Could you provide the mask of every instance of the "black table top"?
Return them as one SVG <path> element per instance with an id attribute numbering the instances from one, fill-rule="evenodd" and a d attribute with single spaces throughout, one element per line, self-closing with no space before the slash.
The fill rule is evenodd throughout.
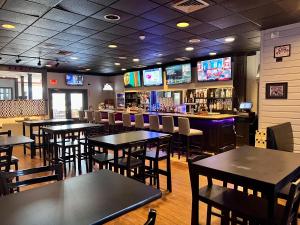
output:
<path id="1" fill-rule="evenodd" d="M 243 147 L 226 152 L 195 162 L 201 169 L 205 169 L 210 174 L 227 176 L 227 178 L 233 176 L 241 178 L 245 178 L 252 181 L 263 183 L 272 187 L 282 184 L 281 186 L 285 183 L 290 181 L 292 175 L 300 174 L 300 154 L 281 151 L 266 149 L 262 149 L 249 146 L 243 146 Z"/>
<path id="2" fill-rule="evenodd" d="M 77 124 L 70 124 L 60 125 L 44 127 L 43 128 L 44 131 L 49 133 L 64 132 L 73 131 L 77 131 L 86 129 L 91 128 L 102 127 L 105 125 L 101 124 L 85 123 L 81 123 Z"/>
<path id="3" fill-rule="evenodd" d="M 142 206 L 161 197 L 161 191 L 129 178 L 107 170 L 103 170 L 96 172 L 87 174 L 61 181 L 42 187 L 10 195 L 0 198 L 0 211 L 1 225 L 79 225 L 102 224 L 120 216 L 132 210 Z"/>
<path id="4" fill-rule="evenodd" d="M 26 144 L 34 142 L 35 141 L 25 136 L 0 136 L 0 146 L 17 145 Z"/>
<path id="5" fill-rule="evenodd" d="M 157 132 L 149 131 L 133 131 L 129 132 L 126 132 L 118 134 L 109 135 L 103 136 L 98 137 L 88 138 L 88 140 L 94 143 L 103 144 L 114 146 L 119 146 L 134 142 L 143 141 L 160 138 L 161 137 L 170 136 L 169 134 Z"/>
<path id="6" fill-rule="evenodd" d="M 71 119 L 48 119 L 44 120 L 36 120 L 28 121 L 24 121 L 23 124 L 28 125 L 48 125 L 52 124 L 65 123 L 72 122 L 75 120 Z"/>

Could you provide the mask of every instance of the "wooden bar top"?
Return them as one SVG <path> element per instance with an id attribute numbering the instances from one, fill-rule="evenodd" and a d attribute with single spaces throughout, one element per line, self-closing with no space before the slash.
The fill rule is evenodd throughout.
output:
<path id="1" fill-rule="evenodd" d="M 194 114 L 180 113 L 173 113 L 155 112 L 142 112 L 142 114 L 149 115 L 154 115 L 167 116 L 182 117 L 186 117 L 195 119 L 212 120 L 220 120 L 233 118 L 238 116 L 237 115 L 229 114 L 220 114 L 216 113 L 205 115 Z M 115 110 L 99 110 L 102 112 L 107 112 L 124 113 L 127 111 Z M 139 113 L 135 111 L 131 111 L 130 114 L 139 114 Z"/>

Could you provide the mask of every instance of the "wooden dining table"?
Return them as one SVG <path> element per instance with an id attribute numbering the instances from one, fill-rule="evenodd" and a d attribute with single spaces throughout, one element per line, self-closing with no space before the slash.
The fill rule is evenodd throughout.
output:
<path id="1" fill-rule="evenodd" d="M 1 225 L 88 225 L 103 224 L 133 210 L 160 198 L 162 194 L 160 190 L 155 189 L 142 183 L 110 171 L 108 169 L 99 171 L 71 178 L 41 187 L 5 196 L 0 198 L 0 211 Z"/>
<path id="2" fill-rule="evenodd" d="M 14 146 L 18 145 L 31 144 L 32 148 L 33 147 L 32 145 L 34 142 L 35 141 L 25 136 L 0 136 L 0 147 L 5 146 Z"/>
<path id="3" fill-rule="evenodd" d="M 236 185 L 248 187 L 248 188 L 262 192 L 268 201 L 268 216 L 271 222 L 274 214 L 274 207 L 277 200 L 277 194 L 284 186 L 293 181 L 300 176 L 300 154 L 282 151 L 258 148 L 250 146 L 245 146 L 232 150 L 195 162 L 194 164 L 196 168 L 197 175 L 191 177 L 198 186 L 193 186 L 192 188 L 196 194 L 199 187 L 199 175 L 208 176 L 214 179 L 225 181 Z M 192 204 L 192 224 L 198 224 L 199 218 L 199 204 L 197 199 Z"/>

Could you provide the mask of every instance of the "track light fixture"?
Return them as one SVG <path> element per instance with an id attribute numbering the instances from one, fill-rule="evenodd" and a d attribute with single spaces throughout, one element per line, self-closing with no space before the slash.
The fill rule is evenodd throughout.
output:
<path id="1" fill-rule="evenodd" d="M 39 66 L 41 66 L 41 61 L 39 56 L 39 60 L 37 64 Z"/>
<path id="2" fill-rule="evenodd" d="M 16 58 L 16 63 L 20 63 L 21 61 L 20 56 L 18 56 L 17 60 Z"/>
<path id="3" fill-rule="evenodd" d="M 55 67 L 58 67 L 59 65 L 59 61 L 57 59 L 56 62 Z"/>

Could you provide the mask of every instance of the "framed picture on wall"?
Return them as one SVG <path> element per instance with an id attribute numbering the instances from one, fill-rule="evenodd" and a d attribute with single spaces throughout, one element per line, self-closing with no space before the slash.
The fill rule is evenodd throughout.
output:
<path id="1" fill-rule="evenodd" d="M 274 49 L 274 58 L 290 57 L 291 53 L 291 44 L 285 44 L 287 45 L 275 46 Z"/>
<path id="2" fill-rule="evenodd" d="M 288 91 L 288 84 L 287 82 L 283 82 L 281 83 L 266 83 L 266 99 L 287 99 Z"/>

